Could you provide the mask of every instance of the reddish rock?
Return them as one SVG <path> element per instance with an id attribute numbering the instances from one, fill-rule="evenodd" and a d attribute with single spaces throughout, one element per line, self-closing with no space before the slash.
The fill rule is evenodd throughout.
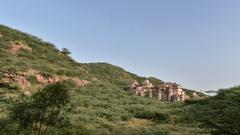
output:
<path id="1" fill-rule="evenodd" d="M 37 74 L 36 77 L 37 82 L 41 84 L 47 84 L 48 83 L 48 79 L 47 79 L 43 76 L 41 74 Z"/>
<path id="2" fill-rule="evenodd" d="M 18 76 L 15 78 L 15 82 L 17 82 L 22 89 L 26 89 L 27 87 L 31 86 L 30 82 L 25 78 L 27 77 L 22 76 Z"/>
<path id="3" fill-rule="evenodd" d="M 20 88 L 21 87 L 23 89 L 25 89 L 30 86 L 31 86 L 30 82 L 27 80 L 25 75 L 23 74 L 18 74 L 20 73 L 13 74 L 5 72 L 3 74 L 3 81 L 8 83 L 12 83 L 13 82 L 18 84 Z"/>

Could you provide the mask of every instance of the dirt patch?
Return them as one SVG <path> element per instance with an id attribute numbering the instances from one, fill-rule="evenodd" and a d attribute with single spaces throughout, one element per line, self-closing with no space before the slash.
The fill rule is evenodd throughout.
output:
<path id="1" fill-rule="evenodd" d="M 138 119 L 134 118 L 134 119 L 129 120 L 126 125 L 128 126 L 126 127 L 139 128 L 152 125 L 154 123 L 150 121 L 145 119 Z"/>
<path id="2" fill-rule="evenodd" d="M 10 43 L 12 47 L 9 51 L 13 54 L 18 54 L 19 51 L 23 49 L 24 50 L 28 50 L 26 51 L 32 52 L 32 48 L 31 48 L 27 45 L 20 41 L 11 41 Z"/>
<path id="3" fill-rule="evenodd" d="M 85 86 L 89 84 L 89 81 L 85 80 L 81 80 L 78 78 L 69 78 L 74 81 L 78 87 Z"/>
<path id="4" fill-rule="evenodd" d="M 4 94 L 4 97 L 11 98 L 17 98 L 19 96 L 17 94 L 13 93 L 8 93 Z"/>
<path id="5" fill-rule="evenodd" d="M 23 73 L 27 76 L 34 76 L 40 73 L 38 72 L 40 71 L 30 68 L 27 72 Z"/>
<path id="6" fill-rule="evenodd" d="M 0 33 L 0 38 L 4 37 L 2 36 L 4 35 Z"/>

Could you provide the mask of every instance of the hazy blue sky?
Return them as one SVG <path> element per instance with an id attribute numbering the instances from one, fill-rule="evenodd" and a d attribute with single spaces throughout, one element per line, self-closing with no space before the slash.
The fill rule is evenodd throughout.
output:
<path id="1" fill-rule="evenodd" d="M 0 9 L 0 23 L 32 34 L 55 44 L 60 48 L 65 47 L 70 49 L 74 58 L 80 62 L 108 62 L 123 67 L 127 70 L 145 76 L 154 76 L 166 81 L 174 81 L 183 84 L 185 87 L 195 89 L 214 89 L 233 86 L 240 83 L 240 0 L 37 0 L 1 0 Z"/>

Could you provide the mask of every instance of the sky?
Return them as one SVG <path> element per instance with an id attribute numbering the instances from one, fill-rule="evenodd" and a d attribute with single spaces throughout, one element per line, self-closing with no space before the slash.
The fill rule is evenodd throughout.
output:
<path id="1" fill-rule="evenodd" d="M 127 70 L 142 76 L 153 76 L 165 81 L 170 81 L 182 84 L 184 87 L 197 90 L 216 90 L 220 88 L 226 88 L 240 84 L 240 7 L 240 0 L 38 0 L 1 0 L 0 9 L 0 23 L 20 30 L 39 37 L 44 40 L 53 43 L 59 48 L 67 47 L 72 53 L 72 57 L 77 61 L 81 63 L 96 62 L 107 62 L 122 67 Z"/>

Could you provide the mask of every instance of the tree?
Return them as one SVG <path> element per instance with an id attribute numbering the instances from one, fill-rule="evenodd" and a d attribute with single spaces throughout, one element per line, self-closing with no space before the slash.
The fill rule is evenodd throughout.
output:
<path id="1" fill-rule="evenodd" d="M 62 49 L 61 53 L 65 55 L 70 55 L 72 53 L 66 48 L 62 48 Z"/>
<path id="2" fill-rule="evenodd" d="M 66 123 L 63 107 L 68 103 L 70 99 L 68 87 L 63 83 L 57 83 L 55 84 L 51 84 L 47 86 L 40 91 L 34 94 L 29 98 L 25 98 L 19 102 L 15 104 L 13 108 L 11 110 L 11 119 L 13 119 L 17 121 L 19 130 L 17 131 L 22 132 L 22 131 L 26 134 L 30 132 L 34 134 L 35 135 L 42 135 L 46 134 L 50 127 L 58 125 L 61 125 Z"/>

